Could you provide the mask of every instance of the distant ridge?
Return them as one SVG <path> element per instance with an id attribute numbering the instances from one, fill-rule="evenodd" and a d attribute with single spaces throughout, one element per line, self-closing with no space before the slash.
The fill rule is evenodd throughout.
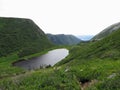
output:
<path id="1" fill-rule="evenodd" d="M 79 43 L 83 40 L 81 40 L 78 38 L 72 35 L 59 34 L 55 35 L 51 34 L 47 34 L 48 37 L 50 41 L 57 45 L 74 45 Z"/>
<path id="2" fill-rule="evenodd" d="M 120 22 L 119 22 L 117 23 L 116 23 L 112 25 L 111 25 L 96 35 L 90 40 L 99 40 L 107 36 L 114 31 L 119 30 L 120 28 Z"/>

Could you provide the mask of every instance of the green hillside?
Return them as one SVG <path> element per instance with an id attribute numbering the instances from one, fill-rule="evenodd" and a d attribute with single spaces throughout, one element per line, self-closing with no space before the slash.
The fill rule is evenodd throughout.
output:
<path id="1" fill-rule="evenodd" d="M 10 56 L 2 58 L 0 58 L 1 62 L 0 63 L 0 72 L 1 70 L 0 77 L 0 90 L 120 90 L 120 39 L 120 29 L 118 29 L 105 37 L 99 41 L 93 42 L 80 43 L 76 45 L 68 46 L 65 48 L 69 49 L 69 54 L 66 58 L 55 65 L 55 66 L 43 69 L 41 69 L 30 71 L 26 71 L 19 68 L 10 66 L 12 61 L 13 62 L 14 61 L 19 57 L 15 56 Z"/>
<path id="2" fill-rule="evenodd" d="M 57 45 L 74 45 L 79 43 L 83 40 L 81 40 L 76 37 L 72 35 L 56 34 L 58 35 L 47 34 L 48 37 L 50 41 Z"/>
<path id="3" fill-rule="evenodd" d="M 120 72 L 119 74 L 120 68 L 119 69 L 120 64 L 120 29 L 112 33 L 103 39 L 99 41 L 95 42 L 93 42 L 86 44 L 83 43 L 79 45 L 75 46 L 70 49 L 70 55 L 64 60 L 57 64 L 57 66 L 61 66 L 62 65 L 65 67 L 69 67 L 71 73 L 75 75 L 76 75 L 77 79 L 80 83 L 81 81 L 81 87 L 83 88 L 87 88 L 84 90 L 120 90 L 120 81 L 119 83 L 120 77 Z M 87 84 L 88 84 L 88 86 L 84 86 Z M 93 85 L 90 85 L 91 84 Z"/>
<path id="4" fill-rule="evenodd" d="M 2 18 L 1 16 L 0 21 L 0 57 L 2 56 L 6 56 L 11 53 L 17 52 L 20 57 L 23 56 L 24 56 L 38 52 L 39 52 L 47 48 L 51 47 L 51 43 L 50 42 L 47 38 L 43 31 L 31 20 L 30 19 L 14 18 Z"/>

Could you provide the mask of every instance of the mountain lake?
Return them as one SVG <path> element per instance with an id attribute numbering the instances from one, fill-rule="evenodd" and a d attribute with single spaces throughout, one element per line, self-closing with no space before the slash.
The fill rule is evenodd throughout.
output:
<path id="1" fill-rule="evenodd" d="M 15 66 L 23 68 L 27 70 L 32 70 L 37 69 L 44 68 L 48 66 L 52 66 L 56 64 L 58 62 L 65 58 L 69 53 L 70 52 L 66 49 L 62 48 L 63 49 L 58 49 L 52 50 L 45 54 L 38 57 L 35 57 L 28 60 L 21 60 L 13 63 L 13 66 Z"/>

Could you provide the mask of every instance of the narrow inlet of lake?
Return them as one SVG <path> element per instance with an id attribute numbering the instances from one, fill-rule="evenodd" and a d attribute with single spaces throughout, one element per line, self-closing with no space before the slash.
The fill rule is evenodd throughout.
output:
<path id="1" fill-rule="evenodd" d="M 70 52 L 66 49 L 54 49 L 56 50 L 52 50 L 45 54 L 41 56 L 32 58 L 28 60 L 19 61 L 14 63 L 13 62 L 13 66 L 15 66 L 23 68 L 27 70 L 31 70 L 38 69 L 42 67 L 45 67 L 49 65 L 52 66 L 56 64 L 58 62 L 65 58 L 69 53 Z"/>

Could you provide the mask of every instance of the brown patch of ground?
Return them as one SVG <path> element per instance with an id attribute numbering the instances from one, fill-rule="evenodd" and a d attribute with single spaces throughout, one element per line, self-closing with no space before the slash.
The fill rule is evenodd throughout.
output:
<path id="1" fill-rule="evenodd" d="M 92 81 L 80 82 L 81 88 L 81 90 L 86 90 L 86 88 L 87 88 L 94 84 L 98 82 L 97 80 L 90 80 Z"/>

